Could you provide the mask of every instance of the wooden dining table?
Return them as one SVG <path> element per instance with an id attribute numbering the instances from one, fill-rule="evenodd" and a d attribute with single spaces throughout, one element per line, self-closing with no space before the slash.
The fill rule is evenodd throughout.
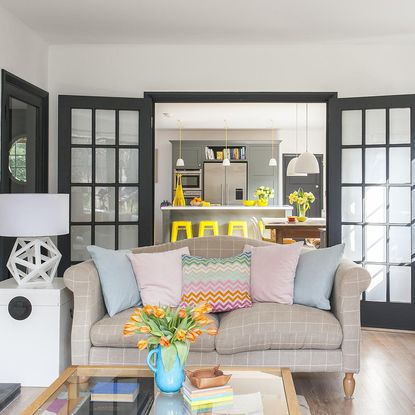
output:
<path id="1" fill-rule="evenodd" d="M 315 238 L 320 238 L 321 232 L 325 229 L 326 225 L 324 220 L 319 219 L 314 221 L 312 219 L 305 222 L 298 222 L 290 223 L 287 221 L 282 221 L 280 220 L 273 222 L 268 218 L 264 223 L 265 229 L 269 229 L 271 232 L 271 239 L 275 242 L 281 244 L 283 243 L 284 238 L 298 239 Z"/>

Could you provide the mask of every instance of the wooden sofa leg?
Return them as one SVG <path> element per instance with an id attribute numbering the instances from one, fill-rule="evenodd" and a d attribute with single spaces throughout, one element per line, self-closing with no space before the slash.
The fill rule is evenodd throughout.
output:
<path id="1" fill-rule="evenodd" d="M 343 381 L 343 386 L 346 400 L 347 399 L 352 399 L 355 387 L 355 383 L 354 374 L 352 373 L 346 373 L 344 378 Z"/>

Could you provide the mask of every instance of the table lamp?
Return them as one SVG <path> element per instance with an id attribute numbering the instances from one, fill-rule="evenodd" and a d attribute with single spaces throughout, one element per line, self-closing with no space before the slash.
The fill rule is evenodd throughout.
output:
<path id="1" fill-rule="evenodd" d="M 62 255 L 49 237 L 69 233 L 69 194 L 48 194 L 42 193 L 32 194 L 26 193 L 24 194 L 0 194 L 0 236 L 17 238 L 7 263 L 7 267 L 19 285 L 25 285 L 41 283 L 51 283 L 56 273 Z"/>

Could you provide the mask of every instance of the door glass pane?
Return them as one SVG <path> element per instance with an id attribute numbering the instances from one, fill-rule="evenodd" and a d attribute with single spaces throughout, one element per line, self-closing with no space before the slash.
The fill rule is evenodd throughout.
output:
<path id="1" fill-rule="evenodd" d="M 92 152 L 91 148 L 72 148 L 71 153 L 71 183 L 92 183 Z"/>
<path id="2" fill-rule="evenodd" d="M 365 229 L 365 243 L 366 241 L 365 250 L 365 259 L 370 262 L 386 262 L 386 230 L 385 226 L 368 225 Z"/>
<path id="3" fill-rule="evenodd" d="M 389 190 L 389 221 L 392 223 L 409 223 L 411 220 L 411 191 L 410 187 L 391 187 Z"/>
<path id="4" fill-rule="evenodd" d="M 402 266 L 391 266 L 389 271 L 390 281 L 390 301 L 395 302 L 411 303 L 411 268 Z"/>
<path id="5" fill-rule="evenodd" d="M 361 187 L 342 187 L 342 222 L 362 222 L 362 191 Z"/>
<path id="6" fill-rule="evenodd" d="M 362 226 L 358 225 L 342 225 L 342 241 L 345 245 L 345 249 L 344 256 L 354 261 L 362 261 Z"/>
<path id="7" fill-rule="evenodd" d="M 8 139 L 8 167 L 7 172 L 10 179 L 10 193 L 36 193 L 36 188 L 37 174 L 36 169 L 37 163 L 38 141 L 38 109 L 34 106 L 14 98 L 10 98 L 9 105 L 9 109 L 10 135 Z"/>
<path id="8" fill-rule="evenodd" d="M 365 267 L 368 271 L 372 277 L 371 282 L 366 292 L 366 300 L 371 301 L 377 301 L 386 302 L 386 267 L 381 265 L 374 265 L 370 264 Z"/>
<path id="9" fill-rule="evenodd" d="M 139 141 L 139 111 L 119 111 L 119 145 L 138 145 Z"/>
<path id="10" fill-rule="evenodd" d="M 389 232 L 389 261 L 393 263 L 409 263 L 411 260 L 411 229 L 409 226 L 405 227 L 401 226 L 391 226 Z"/>
<path id="11" fill-rule="evenodd" d="M 134 248 L 138 246 L 138 225 L 119 225 L 119 249 L 130 249 Z"/>
<path id="12" fill-rule="evenodd" d="M 342 112 L 342 145 L 357 145 L 362 144 L 362 110 L 347 110 Z"/>
<path id="13" fill-rule="evenodd" d="M 138 183 L 138 149 L 119 149 L 119 183 Z"/>
<path id="14" fill-rule="evenodd" d="M 410 143 L 410 132 L 411 124 L 410 120 L 411 112 L 410 108 L 391 108 L 389 113 L 390 121 L 390 137 L 389 139 L 391 144 L 401 144 Z"/>
<path id="15" fill-rule="evenodd" d="M 87 251 L 86 247 L 91 244 L 91 226 L 71 226 L 71 261 L 84 261 L 90 259 L 90 257 Z"/>
<path id="16" fill-rule="evenodd" d="M 373 183 L 373 184 L 386 182 L 386 148 L 370 148 L 366 149 L 365 164 L 365 179 L 366 183 Z"/>
<path id="17" fill-rule="evenodd" d="M 115 187 L 95 187 L 95 221 L 100 222 L 107 222 L 115 220 Z"/>
<path id="18" fill-rule="evenodd" d="M 370 110 L 366 110 L 366 133 L 365 137 L 366 141 L 366 144 L 382 144 L 386 143 L 386 109 L 372 109 Z"/>
<path id="19" fill-rule="evenodd" d="M 138 221 L 138 187 L 119 187 L 119 221 L 134 222 Z"/>
<path id="20" fill-rule="evenodd" d="M 410 168 L 411 164 L 410 155 L 410 147 L 404 147 L 400 148 L 390 148 L 389 167 L 389 183 L 410 183 Z"/>
<path id="21" fill-rule="evenodd" d="M 111 225 L 96 225 L 95 228 L 95 245 L 99 246 L 103 248 L 111 249 L 115 249 L 115 226 Z"/>
<path id="22" fill-rule="evenodd" d="M 92 109 L 71 109 L 71 140 L 72 144 L 92 144 Z"/>
<path id="23" fill-rule="evenodd" d="M 71 222 L 87 222 L 91 221 L 91 187 L 80 187 L 73 186 L 71 189 Z"/>
<path id="24" fill-rule="evenodd" d="M 115 144 L 115 110 L 96 110 L 96 122 L 95 145 L 110 145 Z"/>
<path id="25" fill-rule="evenodd" d="M 115 183 L 115 149 L 111 148 L 96 148 L 96 155 L 95 165 L 96 183 Z"/>
<path id="26" fill-rule="evenodd" d="M 386 220 L 386 188 L 381 186 L 374 186 L 370 187 L 366 187 L 365 192 L 365 219 L 367 222 L 378 223 L 384 223 Z"/>
<path id="27" fill-rule="evenodd" d="M 362 149 L 342 149 L 342 183 L 362 183 Z"/>

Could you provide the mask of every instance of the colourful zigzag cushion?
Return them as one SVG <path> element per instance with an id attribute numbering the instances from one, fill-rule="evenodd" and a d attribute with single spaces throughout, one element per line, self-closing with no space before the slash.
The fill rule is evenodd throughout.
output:
<path id="1" fill-rule="evenodd" d="M 250 276 L 251 252 L 245 252 L 237 256 L 228 258 L 205 258 L 186 255 L 182 255 L 183 277 L 182 306 L 197 304 L 204 301 L 210 304 L 213 308 L 213 312 L 222 312 L 240 308 L 250 307 L 252 304 L 250 293 Z"/>

